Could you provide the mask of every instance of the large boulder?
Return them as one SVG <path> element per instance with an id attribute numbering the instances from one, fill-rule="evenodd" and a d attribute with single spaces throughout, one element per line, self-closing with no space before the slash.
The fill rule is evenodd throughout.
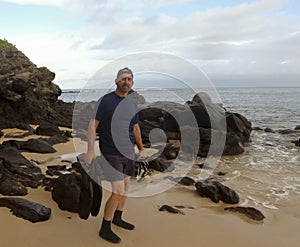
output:
<path id="1" fill-rule="evenodd" d="M 248 142 L 250 138 L 250 136 L 252 129 L 252 125 L 250 121 L 245 118 L 245 117 L 238 113 L 236 113 L 226 112 L 226 116 L 227 130 L 229 133 L 233 133 L 237 135 L 242 143 Z"/>
<path id="2" fill-rule="evenodd" d="M 196 154 L 201 157 L 205 157 L 209 154 L 213 156 L 226 155 L 236 155 L 240 154 L 244 152 L 244 148 L 240 139 L 234 132 L 227 132 L 216 130 L 209 129 L 205 128 L 201 128 L 187 126 L 183 126 L 181 129 L 185 136 L 186 141 L 181 143 L 181 147 L 182 151 L 192 154 Z M 199 138 L 194 137 L 198 133 Z"/>
<path id="3" fill-rule="evenodd" d="M 160 137 L 166 136 L 167 141 L 174 139 L 181 141 L 182 150 L 189 153 L 198 154 L 198 156 L 206 157 L 209 153 L 212 155 L 236 155 L 244 152 L 244 144 L 250 141 L 250 136 L 252 128 L 250 121 L 240 114 L 228 112 L 219 104 L 213 103 L 208 94 L 201 92 L 194 96 L 192 100 L 183 105 L 178 103 L 161 101 L 140 106 L 139 118 L 142 137 L 144 143 L 149 143 L 150 140 L 149 135 L 154 128 L 160 128 L 165 133 L 156 131 L 155 133 L 160 133 Z"/>
<path id="4" fill-rule="evenodd" d="M 209 180 L 200 181 L 195 184 L 196 189 L 198 194 L 202 197 L 206 197 L 210 198 L 213 202 L 218 203 L 219 201 L 223 201 L 225 203 L 234 204 L 239 203 L 239 197 L 237 193 L 233 190 L 217 181 L 212 181 L 208 179 Z"/>
<path id="5" fill-rule="evenodd" d="M 66 210 L 74 213 L 78 212 L 78 207 L 80 195 L 81 181 L 80 175 L 73 173 L 69 173 L 71 174 L 65 174 L 60 176 L 52 181 L 53 188 L 52 191 L 52 199 L 57 203 L 59 208 L 62 210 Z"/>
<path id="6" fill-rule="evenodd" d="M 207 128 L 211 128 L 218 129 L 219 124 L 222 124 L 222 120 L 224 119 L 225 114 L 225 110 L 218 104 L 213 103 L 210 97 L 207 93 L 204 92 L 200 92 L 195 95 L 194 96 L 191 102 L 187 102 L 187 103 L 194 114 L 195 117 L 198 125 L 198 127 Z"/>

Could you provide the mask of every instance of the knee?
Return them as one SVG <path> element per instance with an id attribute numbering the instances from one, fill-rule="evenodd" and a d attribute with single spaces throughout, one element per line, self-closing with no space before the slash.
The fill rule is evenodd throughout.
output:
<path id="1" fill-rule="evenodd" d="M 112 193 L 115 194 L 116 197 L 123 196 L 126 194 L 127 187 L 125 183 L 123 182 L 125 181 L 121 181 L 121 182 L 114 183 L 112 187 Z"/>
<path id="2" fill-rule="evenodd" d="M 120 200 L 120 196 L 118 194 L 114 193 L 112 193 L 110 197 L 110 200 L 117 202 L 121 201 Z"/>
<path id="3" fill-rule="evenodd" d="M 112 196 L 117 199 L 120 199 L 125 193 L 125 189 L 117 189 L 112 192 Z"/>

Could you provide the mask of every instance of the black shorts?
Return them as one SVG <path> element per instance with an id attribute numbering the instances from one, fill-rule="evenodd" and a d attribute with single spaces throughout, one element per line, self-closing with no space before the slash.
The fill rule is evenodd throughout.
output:
<path id="1" fill-rule="evenodd" d="M 102 155 L 102 161 L 100 164 L 105 180 L 112 182 L 122 180 L 129 176 L 133 176 L 134 174 L 134 161 L 126 157 L 117 155 L 112 155 L 104 154 L 106 155 Z"/>

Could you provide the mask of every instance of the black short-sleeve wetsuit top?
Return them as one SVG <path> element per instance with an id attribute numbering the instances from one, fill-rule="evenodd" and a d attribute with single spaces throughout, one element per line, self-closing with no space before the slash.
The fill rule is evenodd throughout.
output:
<path id="1" fill-rule="evenodd" d="M 123 97 L 118 96 L 115 92 L 112 92 L 107 94 L 100 98 L 97 104 L 96 113 L 94 118 L 100 122 L 97 129 L 99 136 L 99 144 L 101 153 L 105 154 L 125 156 L 132 155 L 134 152 L 134 142 L 133 126 L 138 122 L 137 107 L 137 103 L 131 96 Z"/>

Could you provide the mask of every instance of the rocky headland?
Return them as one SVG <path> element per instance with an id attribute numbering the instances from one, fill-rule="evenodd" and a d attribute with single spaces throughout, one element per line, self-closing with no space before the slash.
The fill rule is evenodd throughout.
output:
<path id="1" fill-rule="evenodd" d="M 0 129 L 7 128 L 12 128 L 16 127 L 22 129 L 28 129 L 30 124 L 38 125 L 48 123 L 61 126 L 71 127 L 72 119 L 73 104 L 63 102 L 57 98 L 61 95 L 61 89 L 53 81 L 56 74 L 45 67 L 38 67 L 34 64 L 20 51 L 3 39 L 0 44 L 0 112 L 1 116 L 0 121 Z"/>

